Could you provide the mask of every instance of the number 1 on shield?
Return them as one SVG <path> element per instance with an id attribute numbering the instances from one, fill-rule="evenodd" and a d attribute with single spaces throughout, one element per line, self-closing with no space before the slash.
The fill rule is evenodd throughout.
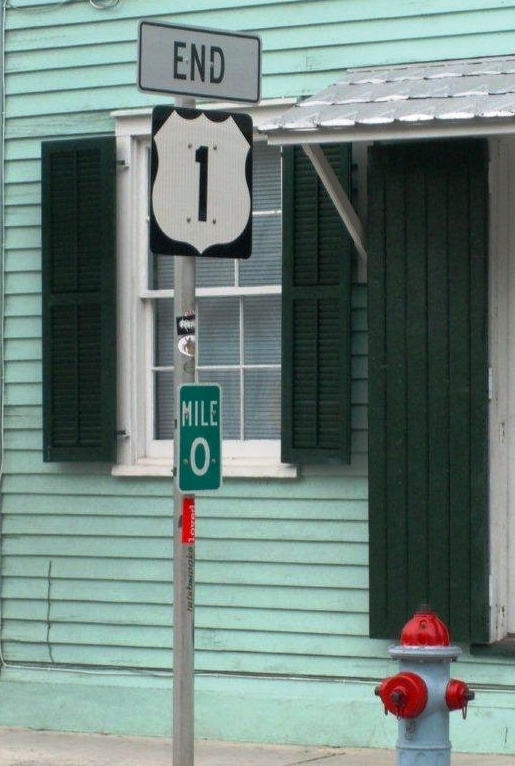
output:
<path id="1" fill-rule="evenodd" d="M 199 163 L 199 183 L 198 220 L 204 223 L 207 219 L 207 189 L 208 167 L 208 146 L 200 146 L 195 153 L 195 159 L 196 163 Z"/>

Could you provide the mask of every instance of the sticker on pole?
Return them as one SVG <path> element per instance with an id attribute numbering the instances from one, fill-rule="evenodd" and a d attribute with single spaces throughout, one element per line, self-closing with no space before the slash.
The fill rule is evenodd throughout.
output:
<path id="1" fill-rule="evenodd" d="M 252 121 L 249 115 L 243 114 L 170 107 L 154 107 L 152 126 L 150 233 L 150 249 L 155 254 L 213 257 L 247 258 L 251 255 L 252 173 Z"/>
<path id="2" fill-rule="evenodd" d="M 186 493 L 217 489 L 221 487 L 222 473 L 221 450 L 221 390 L 218 384 L 184 384 L 179 387 L 178 406 L 178 440 L 177 483 L 179 491 Z"/>
<path id="3" fill-rule="evenodd" d="M 182 501 L 182 513 L 181 536 L 181 542 L 187 545 L 191 545 L 195 543 L 195 497 L 184 497 Z"/>

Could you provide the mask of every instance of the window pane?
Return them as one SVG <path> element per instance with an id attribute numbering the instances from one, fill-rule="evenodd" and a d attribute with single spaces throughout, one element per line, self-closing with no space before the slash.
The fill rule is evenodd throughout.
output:
<path id="1" fill-rule="evenodd" d="M 253 232 L 252 255 L 249 259 L 240 261 L 240 285 L 246 286 L 280 284 L 281 280 L 281 219 L 279 215 L 272 216 L 253 217 Z"/>
<path id="2" fill-rule="evenodd" d="M 281 397 L 280 384 L 280 369 L 259 369 L 257 370 L 245 370 L 244 375 L 245 401 L 245 418 L 244 439 L 280 439 L 280 401 Z"/>
<path id="3" fill-rule="evenodd" d="M 155 334 L 155 366 L 173 366 L 174 332 L 175 334 L 174 321 L 174 307 L 173 299 L 168 298 L 156 300 L 155 309 Z"/>
<path id="4" fill-rule="evenodd" d="M 234 259 L 207 258 L 197 257 L 196 262 L 196 285 L 200 287 L 221 286 L 235 286 L 235 264 Z M 150 254 L 149 258 L 153 258 L 152 281 L 149 289 L 174 289 L 174 257 L 165 255 L 154 255 Z"/>
<path id="5" fill-rule="evenodd" d="M 273 209 L 277 210 L 281 208 L 281 157 L 280 146 L 268 146 L 265 142 L 255 141 L 253 145 L 253 210 L 268 210 Z"/>
<path id="6" fill-rule="evenodd" d="M 281 300 L 279 295 L 238 296 L 197 297 L 197 377 L 199 381 L 219 383 L 222 387 L 222 426 L 224 439 L 261 438 L 279 438 L 280 426 L 280 334 Z M 253 175 L 253 250 L 251 259 L 196 258 L 196 287 L 203 288 L 258 287 L 264 285 L 281 285 L 281 170 L 280 149 L 258 141 L 254 146 Z M 154 367 L 173 368 L 175 342 L 175 320 L 173 299 L 157 298 L 155 302 Z M 154 370 L 154 439 L 173 439 L 173 407 L 174 395 L 173 370 Z M 149 289 L 174 289 L 174 257 L 149 254 Z M 260 369 L 245 369 L 250 365 L 257 365 Z M 242 420 L 245 411 L 247 423 L 244 427 Z"/>
<path id="7" fill-rule="evenodd" d="M 173 289 L 174 285 L 174 265 L 175 259 L 173 256 L 159 255 L 154 255 L 150 254 L 149 258 L 153 258 L 153 283 L 150 287 L 150 289 Z"/>
<path id="8" fill-rule="evenodd" d="M 196 285 L 200 287 L 230 286 L 234 286 L 235 282 L 235 264 L 234 259 L 199 257 L 196 262 Z"/>
<path id="9" fill-rule="evenodd" d="M 272 296 L 256 296 L 244 298 L 244 364 L 280 364 L 281 330 L 281 295 Z"/>
<path id="10" fill-rule="evenodd" d="M 221 411 L 222 409 L 222 439 L 240 439 L 240 375 L 239 371 L 226 371 L 198 370 L 198 381 L 204 383 L 217 383 L 221 386 L 222 392 Z"/>
<path id="11" fill-rule="evenodd" d="M 154 434 L 154 439 L 173 439 L 173 417 L 174 379 L 173 372 L 155 372 L 155 411 Z"/>
<path id="12" fill-rule="evenodd" d="M 198 301 L 198 366 L 215 365 L 238 365 L 240 353 L 239 344 L 239 298 L 205 298 Z"/>

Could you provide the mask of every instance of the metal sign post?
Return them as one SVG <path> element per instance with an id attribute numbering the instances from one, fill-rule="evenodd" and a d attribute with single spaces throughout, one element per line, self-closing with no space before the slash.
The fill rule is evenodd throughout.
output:
<path id="1" fill-rule="evenodd" d="M 193 766 L 194 760 L 194 605 L 195 559 L 194 534 L 183 535 L 183 509 L 190 508 L 190 520 L 192 503 L 194 508 L 194 497 L 185 495 L 179 490 L 176 478 L 174 484 L 173 561 L 173 761 L 174 766 Z M 174 257 L 174 314 L 178 317 L 195 317 L 195 285 L 196 263 L 195 255 Z M 177 412 L 177 393 L 181 384 L 194 383 L 196 365 L 195 344 L 187 346 L 181 342 L 180 327 L 177 321 L 174 333 L 174 379 L 175 403 L 174 412 Z M 178 474 L 177 427 L 174 432 L 174 477 Z M 175 101 L 178 106 L 196 106 L 193 98 L 177 97 Z"/>
<path id="2" fill-rule="evenodd" d="M 173 696 L 173 744 L 174 766 L 193 766 L 194 714 L 194 579 L 195 565 L 194 532 L 195 491 L 218 489 L 221 482 L 220 387 L 195 384 L 196 361 L 195 274 L 196 256 L 246 258 L 251 255 L 252 169 L 252 119 L 247 115 L 220 112 L 210 114 L 194 109 L 194 100 L 178 97 L 174 107 L 155 107 L 153 111 L 151 169 L 150 248 L 153 253 L 174 256 L 174 303 L 175 325 L 174 348 L 174 393 L 176 421 L 174 435 L 174 507 Z M 185 399 L 181 402 L 181 392 L 185 392 Z"/>
<path id="3" fill-rule="evenodd" d="M 195 574 L 195 491 L 219 488 L 221 477 L 220 386 L 194 386 L 196 369 L 195 284 L 196 256 L 246 258 L 251 255 L 252 209 L 252 119 L 247 115 L 195 110 L 195 97 L 222 98 L 239 101 L 256 102 L 260 100 L 261 42 L 259 36 L 164 24 L 143 20 L 139 23 L 138 86 L 143 91 L 179 94 L 173 107 L 155 107 L 152 120 L 152 154 L 149 240 L 152 253 L 179 256 L 174 258 L 174 312 L 176 320 L 174 339 L 174 410 L 176 417 L 174 436 L 173 607 L 173 766 L 194 766 L 194 596 Z M 183 422 L 179 423 L 179 403 L 182 391 L 183 395 Z"/>

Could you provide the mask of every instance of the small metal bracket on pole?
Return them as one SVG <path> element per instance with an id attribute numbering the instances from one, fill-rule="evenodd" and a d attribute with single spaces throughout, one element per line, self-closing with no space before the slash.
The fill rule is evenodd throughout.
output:
<path id="1" fill-rule="evenodd" d="M 195 550 L 193 536 L 183 535 L 184 507 L 194 508 L 194 498 L 189 494 L 187 498 L 179 491 L 177 479 L 178 470 L 177 421 L 174 436 L 174 500 L 173 543 L 173 755 L 173 766 L 193 766 L 194 760 L 194 610 Z M 194 256 L 174 256 L 174 312 L 176 317 L 195 317 L 195 274 L 196 260 Z M 178 393 L 180 385 L 195 382 L 196 360 L 196 347 L 189 344 L 186 354 L 177 325 L 174 330 L 174 413 L 178 412 Z M 175 97 L 175 105 L 185 107 L 195 107 L 195 98 Z"/>

